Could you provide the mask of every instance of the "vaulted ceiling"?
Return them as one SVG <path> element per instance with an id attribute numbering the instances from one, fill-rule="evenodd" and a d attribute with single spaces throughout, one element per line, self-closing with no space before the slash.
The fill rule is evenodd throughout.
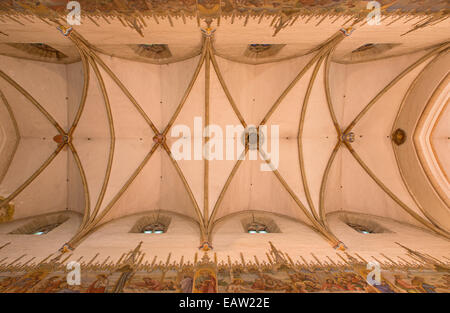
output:
<path id="1" fill-rule="evenodd" d="M 284 215 L 309 225 L 334 246 L 343 246 L 328 225 L 326 215 L 339 210 L 386 217 L 428 229 L 449 239 L 450 223 L 448 172 L 448 76 L 450 61 L 448 53 L 449 21 L 445 20 L 410 33 L 415 23 L 407 16 L 391 16 L 383 26 L 371 26 L 356 18 L 351 29 L 345 22 L 348 18 L 327 16 L 319 23 L 307 23 L 308 17 L 300 18 L 273 36 L 272 18 L 260 18 L 230 18 L 199 25 L 195 19 L 178 19 L 174 21 L 148 21 L 141 34 L 116 22 L 86 22 L 71 29 L 41 21 L 3 22 L 0 37 L 6 56 L 0 56 L 0 154 L 0 207 L 14 203 L 16 219 L 69 209 L 83 214 L 83 223 L 68 245 L 73 246 L 107 221 L 140 212 L 162 210 L 180 213 L 197 221 L 202 241 L 212 241 L 216 221 L 238 212 L 255 209 Z M 180 137 L 171 133 L 176 125 L 188 125 L 192 135 L 184 140 L 195 142 L 194 117 L 203 117 L 203 124 L 257 126 L 280 125 L 279 164 L 275 171 L 260 171 L 263 161 L 256 151 L 245 149 L 246 157 L 242 160 L 175 160 L 170 148 Z M 69 56 L 65 61 L 45 62 L 38 56 L 20 54 L 9 43 L 45 43 Z M 126 46 L 151 43 L 167 44 L 172 56 L 162 60 L 144 60 Z M 250 43 L 285 44 L 278 54 L 254 59 L 244 53 Z M 389 49 L 353 55 L 351 51 L 367 44 L 396 44 Z M 399 129 L 406 134 L 406 141 L 397 145 L 394 134 Z M 271 143 L 270 131 L 265 141 Z M 240 141 L 242 132 L 234 136 Z"/>

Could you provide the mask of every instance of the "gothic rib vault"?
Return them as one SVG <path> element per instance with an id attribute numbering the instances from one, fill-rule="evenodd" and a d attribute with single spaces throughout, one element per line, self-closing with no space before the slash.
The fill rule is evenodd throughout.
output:
<path id="1" fill-rule="evenodd" d="M 351 211 L 358 212 L 356 207 L 366 205 L 370 207 L 359 212 L 388 217 L 427 229 L 444 238 L 449 238 L 449 211 L 442 194 L 433 194 L 436 186 L 429 171 L 421 178 L 409 177 L 404 164 L 417 149 L 416 124 L 407 126 L 408 116 L 401 114 L 410 103 L 416 88 L 431 74 L 437 81 L 421 94 L 425 97 L 430 94 L 448 72 L 448 41 L 412 55 L 392 73 L 387 74 L 378 86 L 364 86 L 364 74 L 354 75 L 351 88 L 367 88 L 367 94 L 356 94 L 354 101 L 359 103 L 349 110 L 343 107 L 340 65 L 332 62 L 333 52 L 353 31 L 349 28 L 339 29 L 308 55 L 257 68 L 224 59 L 217 55 L 213 32 L 205 26 L 201 54 L 164 69 L 159 65 L 143 65 L 104 55 L 77 31 L 61 27 L 62 32 L 78 49 L 82 65 L 73 65 L 70 74 L 56 82 L 49 72 L 57 70 L 48 65 L 49 78 L 42 72 L 42 82 L 49 94 L 65 87 L 68 91 L 67 110 L 60 110 L 41 96 L 37 100 L 31 90 L 42 83 L 34 79 L 18 81 L 14 66 L 2 68 L 0 73 L 3 104 L 15 136 L 4 139 L 10 147 L 9 166 L 1 175 L 1 207 L 14 203 L 15 216 L 22 218 L 58 211 L 62 204 L 83 214 L 82 223 L 61 250 L 74 249 L 109 221 L 140 212 L 153 211 L 172 211 L 196 220 L 199 244 L 214 246 L 214 227 L 221 220 L 240 211 L 269 211 L 300 221 L 318 233 L 334 247 L 345 249 L 346 243 L 334 234 L 327 221 L 327 214 L 339 210 L 333 203 L 343 175 L 352 187 L 347 192 L 353 197 L 379 201 L 373 206 L 363 201 L 354 205 Z M 194 116 L 203 116 L 205 124 L 280 125 L 280 167 L 272 172 L 259 172 L 260 161 L 240 160 L 235 161 L 175 160 L 170 150 L 172 127 L 177 124 L 191 125 Z M 398 127 L 407 131 L 406 145 L 396 146 L 389 138 Z M 28 150 L 22 149 L 26 145 L 33 145 L 34 160 L 27 164 L 21 163 Z M 363 181 L 378 195 L 372 198 L 369 192 L 356 189 L 359 181 Z M 431 194 L 424 198 L 417 197 L 417 190 L 427 187 Z M 26 165 L 32 175 L 16 175 L 17 169 Z M 347 159 L 347 167 L 338 169 L 336 162 Z M 67 179 L 69 192 L 58 192 Z M 396 61 L 388 61 L 378 61 L 387 67 Z M 348 140 L 350 133 L 354 133 L 355 141 Z M 423 167 L 425 156 L 416 164 Z M 50 180 L 55 181 L 51 186 L 42 183 Z M 431 198 L 439 205 L 428 205 Z M 7 62 L 21 62 L 4 58 Z M 410 152 L 402 151 L 408 145 Z M 51 209 L 46 203 L 55 203 Z M 30 67 L 21 70 L 37 70 Z M 62 170 L 67 165 L 66 175 Z"/>

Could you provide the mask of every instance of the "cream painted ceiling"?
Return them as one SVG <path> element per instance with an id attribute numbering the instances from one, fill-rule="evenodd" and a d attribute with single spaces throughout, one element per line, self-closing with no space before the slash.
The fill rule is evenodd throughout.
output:
<path id="1" fill-rule="evenodd" d="M 68 209 L 83 213 L 85 218 L 74 241 L 107 221 L 145 211 L 164 210 L 179 213 L 197 220 L 206 240 L 210 240 L 214 222 L 236 212 L 254 210 L 273 212 L 304 222 L 319 231 L 332 243 L 338 242 L 326 221 L 326 213 L 347 211 L 386 217 L 430 229 L 448 238 L 450 227 L 450 210 L 445 204 L 440 208 L 429 206 L 415 197 L 399 165 L 402 152 L 397 152 L 391 139 L 394 123 L 416 78 L 426 75 L 433 63 L 443 69 L 438 79 L 449 70 L 448 44 L 449 26 L 447 21 L 401 37 L 411 26 L 403 22 L 377 27 L 362 26 L 347 37 L 340 32 L 339 22 L 325 21 L 316 27 L 313 22 L 283 29 L 275 38 L 269 20 L 243 22 L 237 18 L 233 24 L 228 20 L 222 21 L 213 37 L 203 38 L 196 22 L 175 22 L 173 27 L 154 23 L 147 29 L 144 38 L 116 24 L 105 24 L 100 28 L 87 22 L 80 26 L 67 38 L 54 28 L 38 21 L 22 26 L 9 22 L 2 24 L 2 32 L 8 33 L 8 38 L 0 36 L 1 42 L 44 42 L 64 52 L 82 60 L 69 64 L 53 64 L 0 55 L 0 89 L 2 93 L 0 141 L 0 195 L 15 204 L 15 219 Z M 280 125 L 280 165 L 276 172 L 260 172 L 261 160 L 228 161 L 174 160 L 168 150 L 152 141 L 155 134 L 167 131 L 167 148 L 178 138 L 171 138 L 170 126 L 182 124 L 193 128 L 193 117 L 205 115 L 205 90 L 209 90 L 210 123 L 221 125 Z M 152 42 L 168 44 L 175 57 L 184 60 L 163 65 L 132 61 L 121 45 Z M 378 60 L 344 65 L 350 51 L 368 42 L 402 44 Z M 441 173 L 448 175 L 448 109 L 441 104 L 441 117 L 428 125 L 437 125 L 432 141 L 441 140 L 434 152 L 441 164 Z M 258 65 L 242 56 L 248 44 L 255 43 L 281 43 L 287 45 L 283 53 Z M 347 143 L 340 140 L 335 128 L 341 133 L 349 126 L 355 135 L 355 142 Z M 70 144 L 58 145 L 52 138 L 59 133 L 72 133 Z M 320 48 L 322 43 L 337 35 L 333 44 Z M 208 54 L 218 63 L 208 62 Z M 205 165 L 210 173 L 205 176 Z M 432 96 L 424 93 L 425 100 Z"/>
<path id="2" fill-rule="evenodd" d="M 272 62 L 307 54 L 324 42 L 341 27 L 354 23 L 345 16 L 336 18 L 331 16 L 325 18 L 321 16 L 313 17 L 306 16 L 297 18 L 295 23 L 284 28 L 274 37 L 273 16 L 265 16 L 262 18 L 252 17 L 247 20 L 243 18 L 222 18 L 219 27 L 215 20 L 212 25 L 215 29 L 214 48 L 217 54 L 225 58 L 240 62 L 254 64 Z M 104 53 L 130 59 L 156 63 L 168 63 L 188 58 L 200 53 L 202 45 L 202 38 L 196 18 L 176 19 L 164 19 L 156 21 L 148 18 L 147 27 L 143 29 L 143 37 L 114 18 L 108 23 L 99 18 L 96 22 L 100 27 L 88 19 L 82 19 L 82 25 L 75 27 L 91 44 Z M 358 31 L 353 34 L 352 39 L 341 43 L 333 54 L 333 60 L 341 62 L 355 62 L 414 52 L 447 41 L 450 20 L 446 19 L 432 25 L 410 32 L 419 22 L 424 20 L 424 15 L 410 16 L 406 14 L 402 16 L 385 16 L 381 25 L 371 26 L 363 21 L 357 24 Z M 1 24 L 0 43 L 0 53 L 8 55 L 26 57 L 26 55 L 15 49 L 6 45 L 6 43 L 47 43 L 70 57 L 62 62 L 69 63 L 79 60 L 78 52 L 71 42 L 56 34 L 55 27 L 49 25 L 36 17 L 28 17 L 24 20 L 18 17 L 20 24 L 6 18 Z M 134 44 L 168 44 L 172 54 L 171 58 L 157 61 L 140 57 L 128 46 Z M 244 53 L 249 43 L 282 44 L 286 45 L 276 55 L 259 60 L 245 56 Z M 394 48 L 386 52 L 375 54 L 351 55 L 352 51 L 367 43 L 395 44 Z"/>

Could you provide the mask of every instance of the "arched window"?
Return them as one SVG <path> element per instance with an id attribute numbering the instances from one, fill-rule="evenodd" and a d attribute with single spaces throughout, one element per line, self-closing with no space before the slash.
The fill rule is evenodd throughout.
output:
<path id="1" fill-rule="evenodd" d="M 390 50 L 398 46 L 400 44 L 394 43 L 368 43 L 359 47 L 351 52 L 348 56 L 351 60 L 356 60 L 365 58 L 369 57 L 377 57 Z"/>
<path id="2" fill-rule="evenodd" d="M 272 45 L 270 44 L 250 44 L 248 48 L 251 51 L 256 53 L 260 53 L 269 49 L 270 49 Z"/>
<path id="3" fill-rule="evenodd" d="M 365 51 L 373 48 L 377 45 L 373 43 L 368 43 L 366 44 L 365 44 L 352 51 L 353 53 L 358 52 Z"/>
<path id="4" fill-rule="evenodd" d="M 349 227 L 354 231 L 358 232 L 365 235 L 373 234 L 374 235 L 384 233 L 393 233 L 389 229 L 385 228 L 382 224 L 378 223 L 383 221 L 379 219 L 370 215 L 360 214 L 347 212 L 343 212 L 338 214 L 339 218 L 345 225 Z"/>
<path id="5" fill-rule="evenodd" d="M 51 214 L 53 215 L 48 215 L 35 218 L 20 227 L 9 233 L 9 234 L 13 234 L 18 235 L 16 234 L 31 235 L 43 235 L 47 234 L 55 229 L 60 226 L 68 220 L 69 220 L 69 216 L 62 214 Z"/>
<path id="6" fill-rule="evenodd" d="M 286 44 L 260 44 L 254 43 L 248 45 L 246 50 L 244 52 L 244 56 L 255 59 L 256 58 L 257 59 L 269 57 L 276 55 L 285 45 Z"/>
<path id="7" fill-rule="evenodd" d="M 371 234 L 375 232 L 366 227 L 361 225 L 351 223 L 347 223 L 348 227 L 349 226 L 358 232 L 364 234 Z"/>
<path id="8" fill-rule="evenodd" d="M 241 220 L 243 227 L 245 232 L 251 234 L 260 234 L 277 233 L 281 232 L 279 228 L 274 221 L 274 220 L 264 214 L 256 213 L 251 213 Z"/>
<path id="9" fill-rule="evenodd" d="M 52 230 L 61 225 L 61 223 L 53 223 L 55 224 L 51 224 L 40 227 L 35 230 L 32 234 L 35 235 L 43 235 L 48 233 Z"/>
<path id="10" fill-rule="evenodd" d="M 139 44 L 137 45 L 132 45 L 131 47 L 135 52 L 137 54 L 142 57 L 153 59 L 163 59 L 170 58 L 172 55 L 167 44 Z"/>
<path id="11" fill-rule="evenodd" d="M 146 234 L 161 234 L 165 232 L 165 227 L 163 224 L 159 223 L 153 223 L 143 227 L 142 232 Z"/>
<path id="12" fill-rule="evenodd" d="M 163 214 L 156 213 L 156 214 L 148 216 L 144 216 L 138 219 L 133 227 L 130 231 L 131 233 L 150 234 L 162 234 L 167 232 L 169 225 L 171 221 L 171 217 Z"/>
<path id="13" fill-rule="evenodd" d="M 265 225 L 261 223 L 256 222 L 252 222 L 248 227 L 247 231 L 252 234 L 259 233 L 269 233 L 268 227 Z"/>
<path id="14" fill-rule="evenodd" d="M 56 49 L 46 44 L 42 43 L 9 43 L 9 45 L 15 48 L 23 51 L 30 55 L 44 58 L 49 59 L 54 59 L 58 60 L 62 59 L 67 58 L 67 55 Z"/>

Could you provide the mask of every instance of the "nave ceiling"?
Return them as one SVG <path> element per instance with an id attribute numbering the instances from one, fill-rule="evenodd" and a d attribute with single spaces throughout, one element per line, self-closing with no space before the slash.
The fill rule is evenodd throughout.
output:
<path id="1" fill-rule="evenodd" d="M 186 25 L 181 18 L 171 25 L 154 22 L 142 30 L 143 34 L 115 23 L 102 22 L 100 27 L 88 21 L 62 35 L 67 28 L 35 20 L 33 27 L 39 34 L 30 32 L 31 23 L 8 21 L 2 25 L 1 45 L 36 42 L 45 43 L 67 55 L 70 60 L 56 63 L 12 57 L 9 52 L 1 56 L 0 89 L 2 93 L 0 146 L 2 155 L 0 167 L 0 207 L 14 204 L 14 219 L 27 218 L 68 209 L 83 214 L 81 225 L 69 242 L 69 246 L 74 247 L 108 221 L 147 211 L 170 211 L 189 217 L 197 222 L 200 242 L 213 242 L 215 222 L 242 211 L 264 211 L 283 215 L 302 222 L 314 230 L 333 246 L 344 248 L 344 244 L 327 224 L 327 214 L 343 211 L 385 217 L 426 229 L 449 239 L 450 222 L 448 178 L 448 114 L 446 80 L 449 67 L 447 20 L 404 35 L 413 25 L 398 21 L 390 26 L 372 27 L 353 20 L 353 29 L 327 16 L 319 25 L 299 21 L 281 30 L 273 37 L 272 17 L 245 21 L 245 17 L 227 18 L 212 21 L 209 28 L 204 18 L 199 29 L 196 19 L 187 17 Z M 263 160 L 175 160 L 169 149 L 178 138 L 170 136 L 174 125 L 188 125 L 193 135 L 195 116 L 202 117 L 204 124 L 280 127 L 280 161 L 277 170 L 266 172 L 259 170 Z M 148 43 L 168 44 L 173 60 L 145 62 L 124 46 Z M 242 54 L 251 43 L 278 44 L 286 45 L 276 54 L 260 62 Z M 379 52 L 384 56 L 365 54 L 350 60 L 348 54 L 362 45 L 375 42 L 397 44 L 391 50 Z M 406 130 L 406 142 L 398 146 L 393 140 L 396 129 Z M 422 113 L 426 107 L 434 118 L 429 120 Z M 411 161 L 418 170 L 410 174 Z M 408 123 L 415 109 L 415 123 Z M 421 158 L 413 158 L 417 151 L 422 151 Z M 354 141 L 348 139 L 352 132 Z"/>

